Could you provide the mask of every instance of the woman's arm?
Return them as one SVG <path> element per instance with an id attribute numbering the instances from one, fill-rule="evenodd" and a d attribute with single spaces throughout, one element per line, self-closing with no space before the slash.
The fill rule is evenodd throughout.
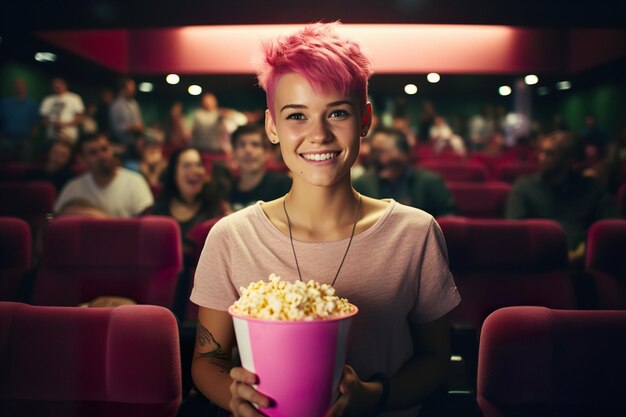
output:
<path id="1" fill-rule="evenodd" d="M 389 395 L 385 410 L 393 410 L 410 408 L 420 403 L 437 389 L 446 379 L 450 354 L 448 320 L 444 317 L 432 322 L 412 326 L 412 332 L 414 347 L 414 356 L 389 380 Z M 370 415 L 379 408 L 383 393 L 382 382 L 363 382 L 350 367 L 346 366 L 340 388 L 341 395 L 326 417 L 333 417 L 357 415 Z"/>
<path id="2" fill-rule="evenodd" d="M 230 386 L 233 381 L 229 375 L 232 365 L 231 351 L 235 343 L 235 337 L 232 319 L 227 312 L 200 307 L 199 309 L 196 339 L 192 361 L 192 376 L 195 386 L 209 399 L 223 409 L 229 409 L 230 393 Z"/>
<path id="3" fill-rule="evenodd" d="M 265 407 L 269 406 L 269 399 L 256 391 L 252 386 L 256 381 L 256 376 L 242 368 L 233 366 L 231 352 L 236 340 L 231 316 L 227 312 L 200 307 L 199 309 L 197 333 L 192 362 L 192 376 L 195 386 L 209 399 L 223 409 L 232 411 L 234 416 L 244 415 L 249 416 L 260 416 L 253 407 L 251 403 L 255 403 Z"/>
<path id="4" fill-rule="evenodd" d="M 390 379 L 389 398 L 387 409 L 404 409 L 419 404 L 436 390 L 446 380 L 449 363 L 450 353 L 449 326 L 445 316 L 432 322 L 413 325 L 412 332 L 414 348 L 413 358 L 404 365 L 397 374 Z"/>

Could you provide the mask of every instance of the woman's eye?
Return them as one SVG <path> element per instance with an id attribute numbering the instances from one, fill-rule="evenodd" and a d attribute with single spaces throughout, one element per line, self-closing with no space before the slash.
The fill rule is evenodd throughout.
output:
<path id="1" fill-rule="evenodd" d="M 333 118 L 344 118 L 348 116 L 349 116 L 349 112 L 348 112 L 345 110 L 335 110 L 330 113 L 330 117 Z"/>
<path id="2" fill-rule="evenodd" d="M 292 113 L 287 116 L 287 119 L 296 120 L 304 120 L 304 115 L 301 113 Z"/>

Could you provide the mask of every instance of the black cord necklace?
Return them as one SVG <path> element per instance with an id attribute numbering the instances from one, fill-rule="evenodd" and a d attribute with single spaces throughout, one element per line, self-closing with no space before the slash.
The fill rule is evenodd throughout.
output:
<path id="1" fill-rule="evenodd" d="M 358 195 L 358 204 L 355 216 L 350 238 L 347 247 L 340 264 L 335 276 L 330 286 L 334 286 L 335 283 L 341 270 L 349 250 L 354 236 L 357 224 L 361 206 L 362 199 L 360 193 Z M 299 278 L 300 281 L 303 281 L 293 241 L 292 232 L 292 227 L 289 215 L 286 208 L 286 195 L 283 201 L 283 208 L 287 219 L 289 232 L 290 241 L 296 265 Z"/>

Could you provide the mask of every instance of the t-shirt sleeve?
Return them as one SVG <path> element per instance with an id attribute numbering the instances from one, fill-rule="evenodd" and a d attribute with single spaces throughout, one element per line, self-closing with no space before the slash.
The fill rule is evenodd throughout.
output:
<path id="1" fill-rule="evenodd" d="M 202 251 L 195 273 L 194 284 L 190 298 L 192 302 L 203 307 L 225 311 L 240 297 L 232 282 L 232 274 L 229 237 L 229 221 L 227 217 L 215 224 L 209 233 Z"/>
<path id="2" fill-rule="evenodd" d="M 424 323 L 436 320 L 451 311 L 461 300 L 453 277 L 449 269 L 448 262 L 447 250 L 443 234 L 438 224 L 432 219 L 424 242 L 419 271 L 417 295 L 416 301 L 410 316 L 415 323 Z"/>
<path id="3" fill-rule="evenodd" d="M 48 116 L 50 112 L 51 106 L 51 101 L 49 98 L 45 98 L 42 103 L 39 110 L 39 114 L 42 116 Z"/>

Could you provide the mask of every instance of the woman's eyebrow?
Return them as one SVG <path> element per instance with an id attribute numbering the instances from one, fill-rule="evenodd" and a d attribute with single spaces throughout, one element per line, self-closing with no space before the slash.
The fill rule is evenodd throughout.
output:
<path id="1" fill-rule="evenodd" d="M 327 104 L 326 107 L 332 107 L 342 105 L 348 105 L 354 107 L 354 103 L 352 101 L 348 100 L 340 100 L 338 101 L 332 102 Z M 285 110 L 286 109 L 306 109 L 307 107 L 306 105 L 298 104 L 287 104 L 280 109 L 281 112 Z"/>

